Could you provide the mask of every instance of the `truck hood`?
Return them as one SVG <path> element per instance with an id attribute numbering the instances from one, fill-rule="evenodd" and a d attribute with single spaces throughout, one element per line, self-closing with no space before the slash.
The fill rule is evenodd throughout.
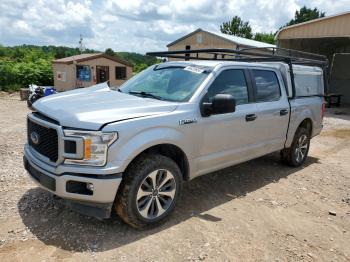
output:
<path id="1" fill-rule="evenodd" d="M 111 89 L 104 83 L 88 88 L 78 89 L 42 98 L 33 104 L 33 108 L 37 111 L 59 122 L 61 126 L 83 129 L 98 130 L 104 125 L 108 123 L 159 114 L 163 114 L 168 113 L 176 109 L 178 103 L 156 100 L 157 99 L 144 98 L 119 92 Z"/>

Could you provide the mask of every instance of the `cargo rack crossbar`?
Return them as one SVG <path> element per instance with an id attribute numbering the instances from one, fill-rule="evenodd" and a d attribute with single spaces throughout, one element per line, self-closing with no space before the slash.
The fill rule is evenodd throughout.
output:
<path id="1" fill-rule="evenodd" d="M 327 57 L 322 55 L 295 50 L 275 47 L 268 47 L 266 48 L 246 48 L 238 50 L 234 49 L 216 48 L 197 49 L 189 50 L 164 51 L 158 52 L 149 52 L 145 55 L 160 57 L 161 58 L 169 58 L 182 59 L 186 61 L 193 60 L 227 61 L 246 62 L 282 62 L 288 64 L 292 85 L 293 92 L 292 97 L 295 98 L 295 86 L 293 68 L 293 64 L 299 65 L 316 66 L 322 68 L 324 73 L 325 92 L 327 89 L 327 77 L 328 61 Z"/>

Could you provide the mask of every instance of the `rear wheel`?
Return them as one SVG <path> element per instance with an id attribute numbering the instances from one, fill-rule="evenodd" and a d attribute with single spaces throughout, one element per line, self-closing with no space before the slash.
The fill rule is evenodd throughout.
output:
<path id="1" fill-rule="evenodd" d="M 169 216 L 175 206 L 181 190 L 182 184 L 182 175 L 180 169 L 174 161 L 167 157 L 160 155 L 143 155 L 133 163 L 126 173 L 116 199 L 115 207 L 118 215 L 127 223 L 136 228 L 141 228 L 159 223 Z"/>
<path id="2" fill-rule="evenodd" d="M 298 128 L 294 137 L 291 147 L 283 150 L 281 152 L 281 156 L 284 161 L 289 165 L 294 167 L 298 167 L 302 165 L 305 161 L 307 157 L 309 149 L 310 143 L 310 133 L 308 129 L 302 128 Z"/>

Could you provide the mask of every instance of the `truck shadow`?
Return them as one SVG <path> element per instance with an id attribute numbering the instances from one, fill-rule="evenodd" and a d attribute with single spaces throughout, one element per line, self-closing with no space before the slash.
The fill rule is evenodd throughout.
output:
<path id="1" fill-rule="evenodd" d="M 303 168 L 291 168 L 279 162 L 279 154 L 271 154 L 255 160 L 206 175 L 197 178 L 184 184 L 182 197 L 169 220 L 165 223 L 155 228 L 141 231 L 136 230 L 125 224 L 116 215 L 111 219 L 100 221 L 93 218 L 81 215 L 71 211 L 56 201 L 52 195 L 38 188 L 29 189 L 22 197 L 17 204 L 20 215 L 24 223 L 36 237 L 47 245 L 51 245 L 65 250 L 78 252 L 89 251 L 99 252 L 116 248 L 122 246 L 167 229 L 184 221 L 194 216 L 214 223 L 222 219 L 205 213 L 205 212 L 215 207 L 236 199 L 265 186 L 271 183 L 276 183 Z M 308 157 L 304 167 L 318 162 L 318 158 Z"/>

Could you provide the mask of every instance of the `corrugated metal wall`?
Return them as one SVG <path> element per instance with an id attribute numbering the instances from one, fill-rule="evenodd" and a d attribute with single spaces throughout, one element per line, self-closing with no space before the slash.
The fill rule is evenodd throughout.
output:
<path id="1" fill-rule="evenodd" d="M 287 28 L 281 31 L 278 36 L 278 39 L 285 39 L 308 38 L 313 38 L 336 37 L 344 37 L 346 36 L 350 37 L 350 13 L 332 17 L 328 19 L 322 19 L 318 21 L 302 24 L 298 26 Z M 350 2 L 349 5 L 350 8 Z"/>
<path id="2" fill-rule="evenodd" d="M 169 46 L 168 50 L 171 51 L 185 50 L 186 46 L 190 46 L 191 50 L 195 49 L 214 48 L 223 48 L 236 49 L 236 45 L 233 43 L 229 41 L 205 32 L 201 31 L 194 34 L 178 42 L 173 45 Z M 201 54 L 200 57 L 207 58 L 213 58 L 213 55 Z M 176 60 L 174 59 L 169 59 L 172 60 Z"/>

